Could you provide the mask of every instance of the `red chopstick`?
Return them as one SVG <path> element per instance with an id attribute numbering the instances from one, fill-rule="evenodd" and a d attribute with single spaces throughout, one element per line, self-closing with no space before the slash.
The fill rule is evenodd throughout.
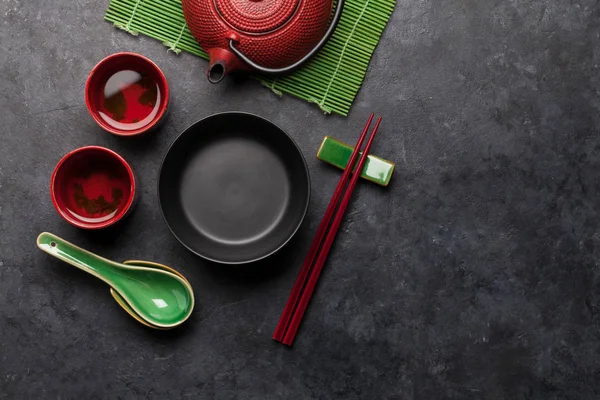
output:
<path id="1" fill-rule="evenodd" d="M 334 213 L 338 201 L 361 147 L 373 117 L 372 113 L 367 124 L 355 148 L 331 200 L 308 254 L 277 327 L 273 338 L 287 345 L 292 344 L 316 285 L 319 277 L 351 198 L 352 193 L 357 183 L 381 121 L 381 116 L 377 121 L 374 129 L 360 158 L 358 165 L 352 178 L 326 238 L 320 253 L 307 281 L 305 282 L 330 220 Z M 302 295 L 297 306 L 298 298 L 302 292 Z M 306 283 L 306 287 L 301 291 Z"/>
<path id="2" fill-rule="evenodd" d="M 328 226 L 336 208 L 340 197 L 351 173 L 367 133 L 375 113 L 371 113 L 366 125 L 357 142 L 345 169 L 339 181 L 314 238 L 289 297 L 272 338 L 281 342 L 288 326 L 299 297 L 303 288 L 316 255 Z"/>
<path id="3" fill-rule="evenodd" d="M 322 249 L 308 281 L 297 308 L 296 309 L 283 341 L 284 344 L 291 346 L 301 322 L 302 319 L 317 283 L 318 279 L 343 218 L 347 207 L 350 201 L 352 193 L 360 176 L 360 172 L 365 164 L 367 157 L 381 121 L 379 116 L 372 134 L 368 141 L 359 161 L 356 171 L 351 180 L 348 188 L 342 200 L 342 202 L 329 231 Z"/>

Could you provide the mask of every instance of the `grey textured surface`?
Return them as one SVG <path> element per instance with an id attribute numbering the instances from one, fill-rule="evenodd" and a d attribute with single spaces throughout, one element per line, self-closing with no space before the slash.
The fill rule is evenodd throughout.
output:
<path id="1" fill-rule="evenodd" d="M 211 86 L 203 76 L 206 62 L 188 55 L 173 56 L 157 41 L 129 36 L 101 20 L 108 2 L 1 0 L 0 109 L 0 398 L 393 399 L 592 399 L 600 398 L 600 275 L 598 261 L 600 254 L 600 7 L 597 0 L 462 0 L 456 1 L 400 0 L 373 60 L 364 85 L 348 118 L 325 116 L 314 106 L 286 96 L 281 100 L 252 81 Z M 298 236 L 281 254 L 250 270 L 234 270 L 208 265 L 189 253 L 170 235 L 157 209 L 156 178 L 161 157 L 178 133 L 199 118 L 227 109 L 254 112 L 270 119 L 292 134 L 308 159 L 314 191 L 309 214 Z M 373 152 L 398 163 L 390 188 L 361 183 L 293 349 L 284 348 L 270 338 L 304 255 L 340 173 L 313 157 L 324 134 L 352 142 L 372 109 L 385 117 Z M 46 230 L 112 259 L 144 258 L 174 266 L 187 276 L 196 290 L 197 306 L 190 321 L 174 332 L 155 332 L 143 328 L 118 308 L 101 282 L 36 250 L 35 237 Z M 118 230 L 93 234 L 70 227 L 57 216 L 48 197 L 50 170 L 65 152 L 89 143 L 103 145 L 120 152 L 140 176 L 140 203 L 131 218 Z M 83 105 L 83 87 L 88 71 L 103 57 L 119 50 L 138 51 L 156 61 L 170 80 L 174 100 L 168 124 L 155 135 L 135 141 L 110 136 L 96 127 Z"/>

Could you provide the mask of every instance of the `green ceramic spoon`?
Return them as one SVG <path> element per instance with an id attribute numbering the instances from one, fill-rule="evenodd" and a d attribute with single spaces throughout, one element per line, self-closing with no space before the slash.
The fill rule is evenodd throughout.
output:
<path id="1" fill-rule="evenodd" d="M 184 322 L 191 315 L 194 305 L 193 291 L 187 280 L 166 270 L 134 265 L 125 265 L 105 259 L 78 247 L 50 233 L 41 233 L 37 240 L 38 247 L 42 250 L 97 277 L 107 283 L 112 288 L 137 316 L 150 325 L 159 328 L 172 328 Z"/>

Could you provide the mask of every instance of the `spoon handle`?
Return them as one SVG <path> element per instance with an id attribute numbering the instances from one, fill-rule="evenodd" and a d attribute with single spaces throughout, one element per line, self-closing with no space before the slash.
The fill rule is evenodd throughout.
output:
<path id="1" fill-rule="evenodd" d="M 111 261 L 98 256 L 71 243 L 53 234 L 46 232 L 42 232 L 37 239 L 37 244 L 40 249 L 45 252 L 84 271 L 93 275 L 109 284 L 111 283 L 103 276 L 105 271 L 113 268 Z"/>

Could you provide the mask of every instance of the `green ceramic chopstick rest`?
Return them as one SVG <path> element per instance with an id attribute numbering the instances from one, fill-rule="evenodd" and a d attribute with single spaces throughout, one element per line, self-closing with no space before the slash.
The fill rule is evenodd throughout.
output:
<path id="1" fill-rule="evenodd" d="M 354 148 L 347 144 L 328 136 L 325 136 L 317 152 L 317 158 L 342 170 L 346 168 Z M 361 177 L 381 186 L 388 186 L 395 167 L 394 163 L 373 155 L 369 154 L 366 162 L 361 172 Z"/>
<path id="2" fill-rule="evenodd" d="M 50 233 L 39 234 L 37 241 L 38 248 L 55 257 L 87 272 L 108 284 L 114 297 L 125 310 L 137 320 L 152 328 L 165 329 L 176 327 L 188 319 L 192 312 L 194 305 L 194 298 L 193 291 L 188 281 L 179 274 L 163 268 L 153 268 L 151 263 L 139 263 L 126 265 L 114 262 L 96 255 L 78 247 Z"/>

